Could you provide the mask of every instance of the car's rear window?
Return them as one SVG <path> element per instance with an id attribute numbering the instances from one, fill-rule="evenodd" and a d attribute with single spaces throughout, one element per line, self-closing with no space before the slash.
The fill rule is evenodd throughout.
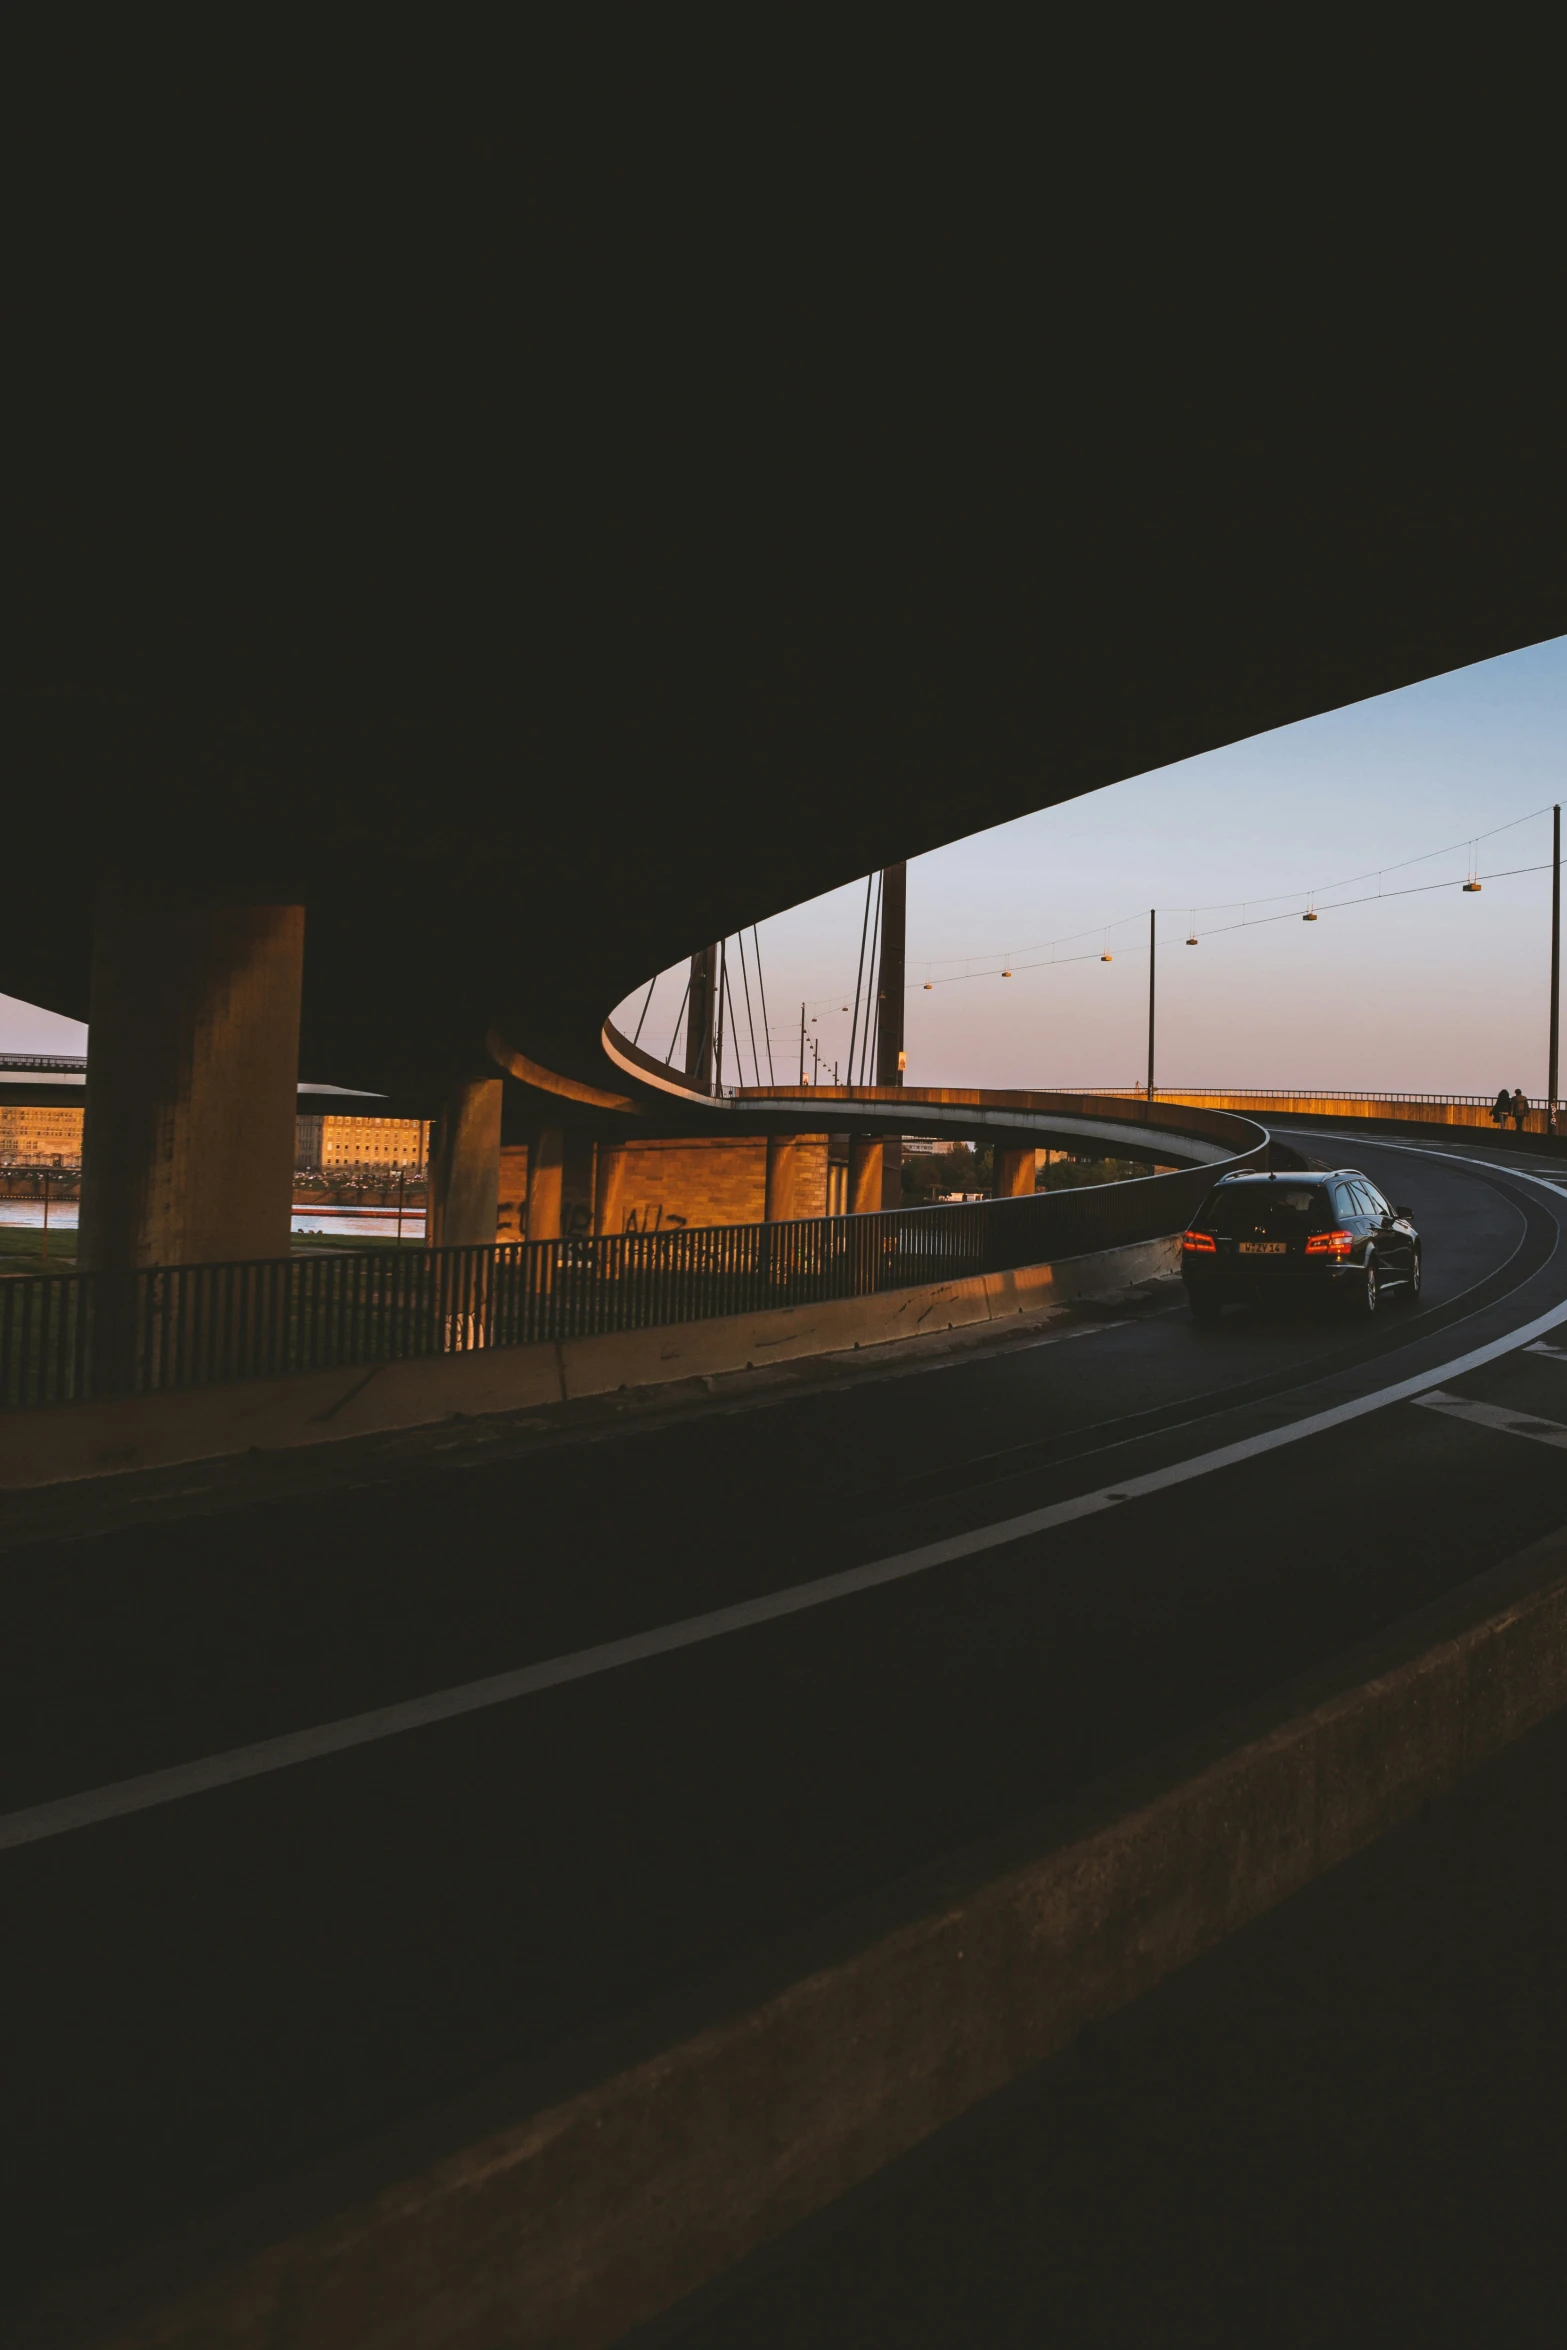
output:
<path id="1" fill-rule="evenodd" d="M 1262 1182 L 1218 1186 L 1211 1194 L 1201 1221 L 1221 1237 L 1237 1239 L 1261 1234 L 1281 1237 L 1320 1228 L 1328 1223 L 1328 1202 L 1325 1186 Z"/>

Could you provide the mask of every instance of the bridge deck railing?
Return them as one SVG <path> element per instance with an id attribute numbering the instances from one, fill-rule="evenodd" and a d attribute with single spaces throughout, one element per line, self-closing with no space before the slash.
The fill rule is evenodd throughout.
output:
<path id="1" fill-rule="evenodd" d="M 1264 1138 L 1226 1162 L 1071 1190 L 866 1214 L 465 1248 L 388 1250 L 148 1269 L 127 1273 L 23 1274 L 0 1279 L 0 1409 L 80 1402 L 115 1394 L 163 1392 L 241 1380 L 635 1330 L 955 1280 L 1168 1235 L 1188 1223 L 1220 1172 L 1264 1156 Z"/>
<path id="2" fill-rule="evenodd" d="M 1513 1120 L 1494 1120 L 1494 1096 L 1300 1087 L 1241 1088 L 1196 1086 L 1185 1088 L 1156 1088 L 1154 1104 L 1290 1114 L 1383 1117 L 1392 1122 L 1488 1127 L 1504 1122 L 1511 1131 Z M 1540 1135 L 1550 1131 L 1549 1105 L 1542 1099 L 1525 1097 L 1528 1104 L 1521 1131 Z M 1095 1093 L 1105 1100 L 1147 1101 L 1146 1087 L 1095 1087 Z M 1563 1118 L 1558 1104 L 1558 1128 Z"/>

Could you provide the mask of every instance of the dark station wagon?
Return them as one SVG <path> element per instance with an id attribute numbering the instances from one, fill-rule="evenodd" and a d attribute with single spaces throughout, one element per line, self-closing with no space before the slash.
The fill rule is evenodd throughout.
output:
<path id="1" fill-rule="evenodd" d="M 1286 1291 L 1330 1293 L 1359 1318 L 1370 1318 L 1387 1292 L 1417 1300 L 1422 1279 L 1421 1241 L 1407 1208 L 1390 1206 L 1376 1186 L 1357 1169 L 1316 1173 L 1230 1176 L 1220 1179 L 1182 1240 L 1182 1272 L 1192 1313 L 1199 1322 L 1217 1321 L 1226 1303 Z"/>

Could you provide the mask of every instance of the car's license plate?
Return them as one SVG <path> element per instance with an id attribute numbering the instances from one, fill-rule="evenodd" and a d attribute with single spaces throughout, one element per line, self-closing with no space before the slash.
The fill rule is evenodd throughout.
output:
<path id="1" fill-rule="evenodd" d="M 1285 1254 L 1288 1250 L 1288 1244 L 1284 1243 L 1237 1243 L 1237 1254 Z"/>

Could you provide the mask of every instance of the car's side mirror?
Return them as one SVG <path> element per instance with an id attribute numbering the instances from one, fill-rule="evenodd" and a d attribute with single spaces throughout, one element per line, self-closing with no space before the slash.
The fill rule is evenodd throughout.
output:
<path id="1" fill-rule="evenodd" d="M 1395 1207 L 1394 1212 L 1395 1217 L 1402 1219 L 1409 1219 L 1414 1211 L 1407 1205 L 1400 1205 Z"/>

